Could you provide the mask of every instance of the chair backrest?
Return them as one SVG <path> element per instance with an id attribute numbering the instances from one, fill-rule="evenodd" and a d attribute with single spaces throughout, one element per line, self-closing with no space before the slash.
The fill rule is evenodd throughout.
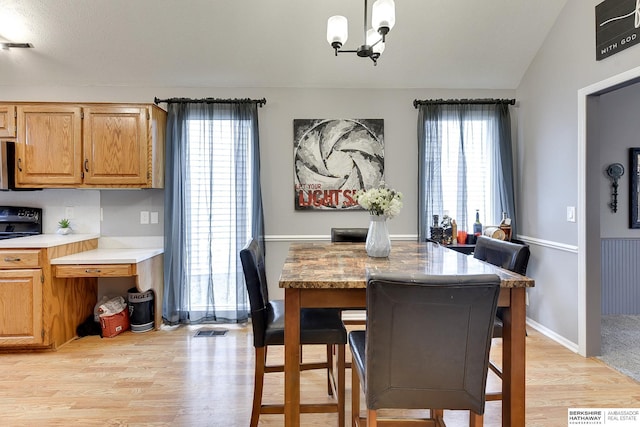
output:
<path id="1" fill-rule="evenodd" d="M 485 236 L 478 236 L 474 251 L 474 257 L 481 260 L 525 276 L 530 255 L 529 246 L 492 238 Z"/>
<path id="2" fill-rule="evenodd" d="M 256 239 L 251 239 L 247 244 L 240 252 L 240 259 L 242 264 L 246 286 L 249 298 L 255 347 L 263 347 L 264 345 L 266 328 L 268 323 L 269 307 L 269 299 L 263 251 Z"/>
<path id="3" fill-rule="evenodd" d="M 366 242 L 368 232 L 368 228 L 331 228 L 331 242 Z"/>
<path id="4" fill-rule="evenodd" d="M 392 408 L 416 409 L 421 408 L 466 409 L 484 414 L 485 391 L 492 331 L 501 280 L 495 275 L 403 276 L 379 273 L 368 276 L 367 293 L 366 359 L 365 392 L 367 407 L 371 409 Z"/>

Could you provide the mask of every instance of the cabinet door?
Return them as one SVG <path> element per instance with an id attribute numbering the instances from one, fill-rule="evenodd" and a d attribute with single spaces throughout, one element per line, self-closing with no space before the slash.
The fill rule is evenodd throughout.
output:
<path id="1" fill-rule="evenodd" d="M 43 272 L 39 269 L 24 269 L 20 270 L 0 270 L 0 346 L 13 345 L 26 345 L 41 344 L 43 340 L 43 330 L 42 285 L 41 280 Z"/>
<path id="2" fill-rule="evenodd" d="M 130 186 L 146 187 L 150 181 L 149 172 L 150 156 L 148 136 L 148 108 L 107 106 L 84 107 L 83 137 L 84 151 L 84 183 L 89 185 Z"/>
<path id="3" fill-rule="evenodd" d="M 81 170 L 81 142 L 82 132 L 80 107 L 57 105 L 26 105 L 17 107 L 17 124 L 18 132 L 16 148 L 16 181 L 18 186 L 47 187 L 59 187 L 79 185 L 82 181 Z"/>
<path id="4" fill-rule="evenodd" d="M 0 137 L 6 137 L 15 138 L 16 134 L 15 117 L 15 105 L 0 105 Z"/>

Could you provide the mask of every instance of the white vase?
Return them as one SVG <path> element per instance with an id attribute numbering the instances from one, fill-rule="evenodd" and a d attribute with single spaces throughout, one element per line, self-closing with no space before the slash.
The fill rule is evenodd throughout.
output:
<path id="1" fill-rule="evenodd" d="M 58 228 L 57 233 L 61 235 L 67 235 L 71 233 L 72 232 L 71 228 L 67 227 L 68 228 Z"/>
<path id="2" fill-rule="evenodd" d="M 386 217 L 382 215 L 370 215 L 370 222 L 366 242 L 366 252 L 371 257 L 388 257 L 391 249 L 391 243 L 387 225 Z"/>

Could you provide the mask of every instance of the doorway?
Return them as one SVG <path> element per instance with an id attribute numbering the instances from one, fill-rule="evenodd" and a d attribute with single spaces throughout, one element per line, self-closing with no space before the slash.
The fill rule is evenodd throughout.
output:
<path id="1" fill-rule="evenodd" d="M 582 89 L 578 91 L 578 210 L 577 214 L 578 224 L 578 353 L 586 357 L 599 355 L 601 351 L 602 288 L 601 281 L 601 202 L 600 191 L 587 191 L 587 189 L 599 189 L 603 178 L 599 147 L 600 143 L 599 120 L 598 120 L 600 96 L 640 82 L 640 66 Z"/>

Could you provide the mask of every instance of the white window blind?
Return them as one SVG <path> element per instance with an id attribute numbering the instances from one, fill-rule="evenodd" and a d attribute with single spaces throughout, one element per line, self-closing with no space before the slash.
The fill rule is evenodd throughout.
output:
<path id="1" fill-rule="evenodd" d="M 494 190 L 491 183 L 491 173 L 495 169 L 493 152 L 495 141 L 489 135 L 493 126 L 490 119 L 480 119 L 476 120 L 466 120 L 463 124 L 458 120 L 446 120 L 442 122 L 442 154 L 441 163 L 443 202 L 443 214 L 448 215 L 457 221 L 459 230 L 472 231 L 477 209 L 480 213 L 480 220 L 484 226 L 499 224 L 500 218 L 494 218 L 495 205 Z M 461 212 L 464 208 L 466 212 L 467 223 L 461 224 L 459 219 L 464 217 Z M 465 205 L 462 195 L 462 187 L 466 185 L 467 200 Z M 466 181 L 461 170 L 466 165 Z"/>
<path id="2" fill-rule="evenodd" d="M 236 309 L 236 292 L 237 254 L 240 249 L 235 242 L 244 241 L 251 233 L 251 195 L 252 171 L 250 166 L 251 152 L 251 127 L 249 121 L 221 120 L 188 120 L 188 131 L 186 191 L 185 199 L 187 203 L 186 214 L 190 232 L 187 244 L 187 274 L 191 284 L 191 310 L 197 311 L 213 304 L 217 313 Z"/>

